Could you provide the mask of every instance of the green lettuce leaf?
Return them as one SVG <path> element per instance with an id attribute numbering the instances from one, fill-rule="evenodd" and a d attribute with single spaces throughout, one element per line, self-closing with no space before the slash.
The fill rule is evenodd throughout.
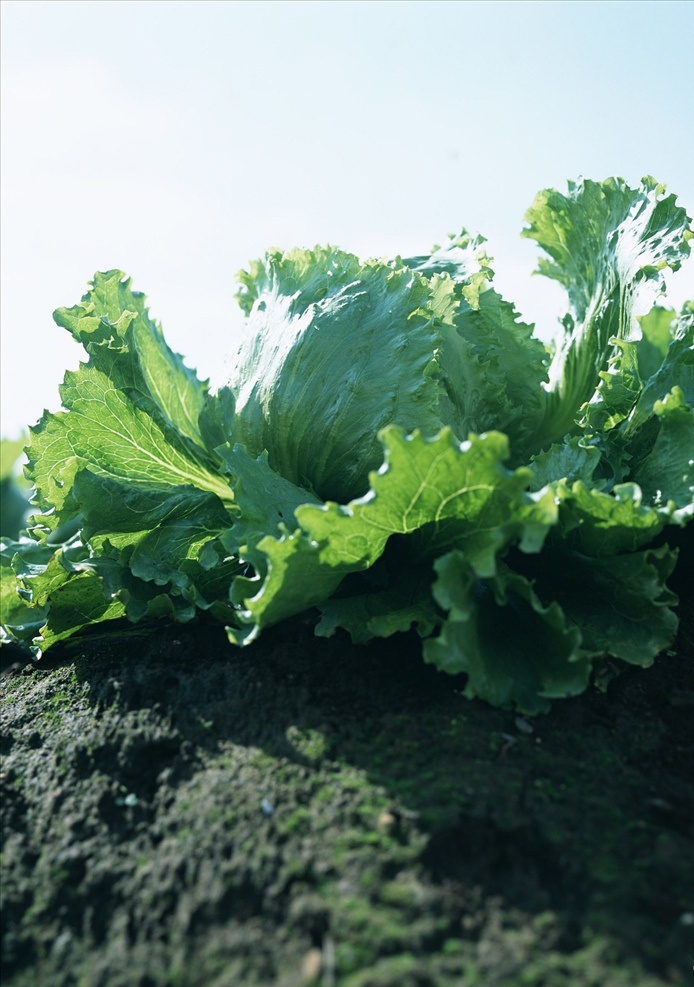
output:
<path id="1" fill-rule="evenodd" d="M 515 557 L 516 566 L 531 580 L 534 592 L 546 603 L 550 601 L 560 607 L 566 618 L 580 632 L 580 654 L 585 657 L 611 656 L 632 664 L 647 666 L 671 643 L 677 629 L 677 617 L 671 608 L 678 603 L 676 595 L 669 590 L 666 583 L 674 568 L 678 555 L 666 546 L 619 554 L 593 556 L 554 542 L 543 554 L 541 560 Z"/>
<path id="2" fill-rule="evenodd" d="M 451 324 L 442 329 L 438 360 L 447 406 L 441 410 L 442 420 L 450 420 L 453 430 L 461 437 L 494 429 L 505 433 L 510 440 L 513 463 L 527 462 L 536 445 L 535 435 L 543 418 L 549 354 L 543 343 L 533 335 L 533 327 L 521 321 L 513 305 L 491 289 L 480 292 L 473 307 L 467 300 L 464 287 L 456 289 L 456 303 L 448 316 Z"/>
<path id="3" fill-rule="evenodd" d="M 409 431 L 417 427 L 432 435 L 440 429 L 435 355 L 439 342 L 433 292 L 427 279 L 405 268 L 397 270 L 376 261 L 361 264 L 357 258 L 336 249 L 310 251 L 274 252 L 243 274 L 243 303 L 249 312 L 247 335 L 238 354 L 229 384 L 236 397 L 235 437 L 254 457 L 267 449 L 270 467 L 288 480 L 322 497 L 344 503 L 366 492 L 369 472 L 381 466 L 382 452 L 377 436 L 380 429 L 394 422 Z"/>
<path id="4" fill-rule="evenodd" d="M 472 236 L 464 229 L 457 235 L 451 236 L 443 246 L 435 245 L 429 254 L 396 259 L 393 264 L 396 268 L 402 265 L 428 277 L 435 275 L 447 275 L 458 284 L 467 303 L 474 309 L 478 309 L 478 301 L 480 293 L 493 278 L 492 262 L 484 247 L 486 239 L 479 234 Z"/>
<path id="5" fill-rule="evenodd" d="M 340 628 L 346 630 L 355 644 L 363 644 L 375 637 L 389 637 L 396 633 L 408 632 L 413 626 L 421 637 L 428 637 L 441 623 L 440 611 L 431 593 L 432 569 L 430 564 L 414 565 L 403 565 L 401 554 L 395 551 L 380 573 L 378 562 L 373 569 L 347 576 L 334 596 L 316 605 L 321 615 L 315 630 L 317 636 L 330 637 Z M 384 559 L 389 555 L 387 550 Z"/>
<path id="6" fill-rule="evenodd" d="M 52 549 L 37 544 L 32 539 L 24 538 L 20 540 L 3 539 L 0 543 L 0 601 L 2 609 L 2 626 L 0 630 L 0 641 L 14 641 L 30 644 L 45 623 L 47 614 L 45 608 L 32 607 L 31 597 L 18 578 L 18 573 L 29 571 L 33 568 L 43 572 L 52 555 Z"/>
<path id="7" fill-rule="evenodd" d="M 675 322 L 670 324 L 670 337 L 660 365 L 645 382 L 636 402 L 619 429 L 608 437 L 607 444 L 612 458 L 620 457 L 627 465 L 629 478 L 640 485 L 644 495 L 652 504 L 668 514 L 671 521 L 680 524 L 694 516 L 694 303 L 689 303 Z M 658 315 L 659 345 L 664 350 L 663 315 Z M 645 332 L 650 334 L 649 343 L 655 332 L 654 322 L 644 322 Z M 651 357 L 656 347 L 650 344 Z"/>
<path id="8" fill-rule="evenodd" d="M 37 653 L 87 627 L 104 620 L 115 620 L 125 615 L 123 604 L 105 590 L 95 568 L 88 560 L 88 553 L 77 536 L 58 548 L 25 537 L 17 541 L 4 541 L 0 552 L 2 587 L 3 628 L 5 640 L 13 640 L 31 646 L 41 641 L 41 648 L 35 647 Z"/>
<path id="9" fill-rule="evenodd" d="M 17 577 L 25 580 L 31 606 L 45 611 L 46 621 L 37 644 L 43 648 L 84 626 L 126 614 L 132 619 L 165 612 L 190 620 L 198 609 L 219 605 L 220 584 L 207 574 L 210 566 L 223 566 L 226 583 L 222 596 L 228 595 L 228 582 L 242 566 L 225 562 L 225 552 L 212 552 L 207 545 L 232 523 L 236 511 L 231 483 L 220 467 L 221 461 L 208 442 L 219 435 L 212 422 L 228 411 L 223 397 L 210 401 L 206 385 L 168 348 L 159 327 L 149 319 L 141 293 L 133 292 L 120 271 L 98 274 L 79 306 L 55 312 L 56 321 L 84 345 L 90 360 L 66 376 L 60 391 L 65 411 L 46 415 L 31 432 L 27 474 L 36 486 L 33 537 L 52 551 L 42 570 L 28 576 L 15 567 Z M 83 553 L 79 570 L 66 570 L 63 542 L 77 530 Z M 204 595 L 203 584 L 216 595 L 210 599 Z M 79 609 L 80 593 L 90 602 Z M 207 547 L 207 563 L 199 558 Z M 227 617 L 234 612 L 227 602 Z"/>
<path id="10" fill-rule="evenodd" d="M 24 582 L 31 585 L 33 606 L 46 611 L 46 622 L 40 629 L 41 649 L 45 650 L 57 642 L 70 637 L 81 629 L 105 621 L 114 620 L 125 616 L 126 610 L 122 602 L 105 594 L 101 579 L 88 560 L 77 562 L 70 560 L 69 553 L 59 550 L 50 560 L 44 573 Z"/>
<path id="11" fill-rule="evenodd" d="M 90 357 L 90 366 L 108 375 L 114 375 L 114 386 L 123 391 L 135 406 L 145 411 L 161 425 L 162 429 L 200 443 L 199 417 L 205 405 L 207 393 L 207 383 L 201 381 L 166 344 L 160 326 L 151 320 L 145 305 L 145 295 L 131 289 L 131 280 L 119 271 L 113 270 L 96 276 L 89 291 L 75 307 L 57 309 L 53 316 L 57 324 L 67 329 L 78 343 L 82 344 Z"/>
<path id="12" fill-rule="evenodd" d="M 346 574 L 368 569 L 380 558 L 392 536 L 408 537 L 407 553 L 409 566 L 434 558 L 455 544 L 478 575 L 494 574 L 497 554 L 509 544 L 518 542 L 525 551 L 538 551 L 557 514 L 552 493 L 529 495 L 526 490 L 531 474 L 527 469 L 509 470 L 503 465 L 509 454 L 507 438 L 499 433 L 471 437 L 461 445 L 447 428 L 431 440 L 416 431 L 409 436 L 393 425 L 379 434 L 385 454 L 383 469 L 371 474 L 368 494 L 347 504 L 302 505 L 294 510 L 298 528 L 260 539 L 255 547 L 256 576 L 235 581 L 231 597 L 241 607 L 239 617 L 248 629 L 229 632 L 237 642 L 252 640 L 261 628 L 330 598 Z"/>
<path id="13" fill-rule="evenodd" d="M 690 251 L 690 219 L 672 195 L 664 197 L 665 187 L 645 177 L 639 190 L 633 190 L 621 179 L 570 182 L 566 196 L 555 190 L 541 191 L 526 216 L 528 225 L 522 234 L 535 240 L 549 256 L 538 263 L 538 272 L 559 282 L 567 291 L 571 310 L 564 320 L 564 334 L 557 344 L 549 370 L 550 386 L 547 396 L 544 421 L 536 436 L 541 449 L 575 431 L 584 405 L 591 402 L 593 424 L 598 413 L 614 422 L 628 413 L 639 386 L 638 363 L 629 344 L 642 336 L 637 317 L 646 313 L 665 288 L 663 273 L 667 268 L 677 271 Z"/>
<path id="14" fill-rule="evenodd" d="M 439 636 L 424 641 L 424 659 L 450 674 L 467 673 L 465 695 L 469 698 L 481 698 L 494 705 L 506 708 L 513 707 L 530 714 L 547 711 L 550 699 L 578 694 L 587 687 L 591 663 L 581 652 L 581 635 L 556 602 L 544 605 L 529 580 L 501 563 L 493 577 L 480 580 L 461 552 L 454 550 L 435 562 L 438 578 L 433 587 L 434 597 L 447 615 Z"/>

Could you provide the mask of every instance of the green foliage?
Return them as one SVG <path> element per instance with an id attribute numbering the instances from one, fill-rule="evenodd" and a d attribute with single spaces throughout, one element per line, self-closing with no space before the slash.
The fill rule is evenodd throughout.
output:
<path id="1" fill-rule="evenodd" d="M 25 437 L 15 440 L 3 439 L 0 443 L 0 533 L 6 537 L 17 538 L 26 520 L 29 510 L 29 492 L 19 472 L 19 465 L 26 441 Z"/>
<path id="2" fill-rule="evenodd" d="M 613 179 L 570 183 L 566 195 L 550 189 L 537 195 L 525 232 L 547 253 L 538 270 L 564 286 L 570 301 L 561 336 L 550 351 L 490 284 L 494 275 L 481 238 L 462 232 L 424 257 L 366 262 L 335 248 L 270 252 L 240 275 L 239 301 L 248 319 L 228 385 L 213 395 L 169 348 L 138 294 L 118 270 L 97 275 L 80 305 L 55 312 L 55 320 L 84 345 L 89 361 L 64 377 L 62 412 L 45 415 L 32 432 L 27 473 L 35 487 L 35 514 L 26 537 L 2 545 L 4 634 L 42 650 L 86 626 L 124 616 L 134 621 L 166 615 L 185 622 L 204 609 L 227 624 L 231 640 L 243 646 L 265 628 L 304 610 L 315 614 L 317 635 L 329 636 L 342 627 L 358 642 L 415 628 L 423 639 L 423 657 L 447 673 L 467 675 L 466 694 L 532 713 L 585 688 L 595 659 L 607 656 L 645 666 L 675 635 L 674 597 L 665 585 L 677 559 L 669 538 L 694 515 L 694 303 L 678 314 L 652 304 L 664 290 L 664 272 L 678 269 L 692 239 L 687 214 L 650 178 L 637 189 Z"/>

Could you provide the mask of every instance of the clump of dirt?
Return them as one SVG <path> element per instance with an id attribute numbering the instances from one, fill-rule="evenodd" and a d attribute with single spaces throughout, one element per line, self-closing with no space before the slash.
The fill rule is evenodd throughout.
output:
<path id="1" fill-rule="evenodd" d="M 223 987 L 238 985 L 349 987 L 628 987 L 685 983 L 691 969 L 694 926 L 694 780 L 691 774 L 694 664 L 686 626 L 674 651 L 647 670 L 628 670 L 604 691 L 557 703 L 548 715 L 530 720 L 461 698 L 462 683 L 422 664 L 418 639 L 405 635 L 357 649 L 341 638 L 319 641 L 302 621 L 293 621 L 243 651 L 229 645 L 222 629 L 202 623 L 83 637 L 37 663 L 6 667 L 2 682 L 3 983 L 8 987 Z"/>

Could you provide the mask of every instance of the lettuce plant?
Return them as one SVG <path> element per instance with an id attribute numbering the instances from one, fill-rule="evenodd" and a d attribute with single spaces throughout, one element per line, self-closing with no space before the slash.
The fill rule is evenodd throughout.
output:
<path id="1" fill-rule="evenodd" d="M 63 379 L 63 411 L 45 414 L 31 432 L 27 473 L 35 488 L 35 514 L 22 538 L 1 544 L 4 636 L 31 644 L 37 654 L 86 627 L 112 620 L 192 619 L 203 610 L 226 624 L 231 641 L 246 646 L 266 628 L 298 613 L 311 613 L 318 636 L 345 630 L 356 643 L 413 630 L 421 637 L 424 660 L 451 674 L 466 673 L 466 695 L 533 714 L 586 688 L 596 662 L 606 657 L 645 667 L 671 642 L 676 630 L 675 595 L 666 585 L 676 563 L 678 535 L 694 514 L 694 302 L 678 314 L 657 305 L 667 270 L 676 271 L 689 252 L 690 220 L 664 188 L 648 178 L 635 190 L 619 179 L 570 183 L 567 192 L 542 191 L 528 212 L 525 232 L 546 252 L 537 270 L 565 287 L 569 306 L 558 338 L 548 348 L 493 287 L 493 270 L 482 239 L 463 231 L 425 256 L 365 261 L 335 248 L 269 252 L 240 275 L 239 299 L 247 324 L 227 385 L 214 393 L 170 350 L 139 294 L 119 270 L 97 274 L 79 305 L 58 310 L 53 318 L 83 345 L 89 360 Z"/>

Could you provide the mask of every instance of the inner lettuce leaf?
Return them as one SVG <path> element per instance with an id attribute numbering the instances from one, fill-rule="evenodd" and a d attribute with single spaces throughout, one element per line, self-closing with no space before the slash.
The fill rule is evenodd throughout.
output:
<path id="1" fill-rule="evenodd" d="M 236 437 L 254 456 L 267 449 L 271 468 L 324 499 L 345 502 L 366 492 L 369 472 L 378 468 L 383 458 L 376 434 L 393 421 L 409 431 L 419 426 L 432 434 L 439 430 L 436 352 L 440 344 L 436 295 L 429 280 L 405 267 L 397 270 L 375 260 L 362 265 L 357 258 L 336 249 L 272 253 L 243 277 L 246 306 L 253 297 L 245 336 L 228 385 L 236 397 Z"/>
<path id="2" fill-rule="evenodd" d="M 215 393 L 172 351 L 129 279 L 117 270 L 97 274 L 82 302 L 53 316 L 86 351 L 86 362 L 64 376 L 61 412 L 47 412 L 31 431 L 26 472 L 35 489 L 27 530 L 4 532 L 0 552 L 2 638 L 31 646 L 37 655 L 86 628 L 208 616 L 226 624 L 231 641 L 246 646 L 267 627 L 304 612 L 322 637 L 346 631 L 356 643 L 414 629 L 422 639 L 423 659 L 446 673 L 466 676 L 465 695 L 531 713 L 544 711 L 552 699 L 582 692 L 601 658 L 645 666 L 674 639 L 676 598 L 667 585 L 677 560 L 677 534 L 694 516 L 694 301 L 677 314 L 658 304 L 667 270 L 676 271 L 689 252 L 690 219 L 664 187 L 647 178 L 634 190 L 620 179 L 570 182 L 566 193 L 546 189 L 535 198 L 525 231 L 546 253 L 537 270 L 564 285 L 569 307 L 560 337 L 548 348 L 493 286 L 493 266 L 482 237 L 463 230 L 425 255 L 365 261 L 334 247 L 269 252 L 241 273 L 238 299 L 247 321 L 228 384 Z"/>
<path id="3" fill-rule="evenodd" d="M 267 449 L 271 468 L 321 497 L 343 503 L 366 492 L 369 472 L 379 467 L 383 455 L 377 437 L 380 430 L 393 422 L 408 432 L 418 428 L 431 437 L 448 425 L 461 438 L 490 429 L 506 431 L 520 454 L 543 412 L 543 384 L 547 379 L 548 352 L 513 308 L 493 290 L 480 290 L 493 276 L 487 256 L 464 231 L 445 248 L 436 247 L 429 264 L 417 256 L 412 270 L 401 260 L 360 262 L 356 257 L 334 249 L 270 253 L 242 274 L 242 301 L 248 312 L 248 325 L 228 385 L 236 396 L 235 436 L 253 455 Z"/>

